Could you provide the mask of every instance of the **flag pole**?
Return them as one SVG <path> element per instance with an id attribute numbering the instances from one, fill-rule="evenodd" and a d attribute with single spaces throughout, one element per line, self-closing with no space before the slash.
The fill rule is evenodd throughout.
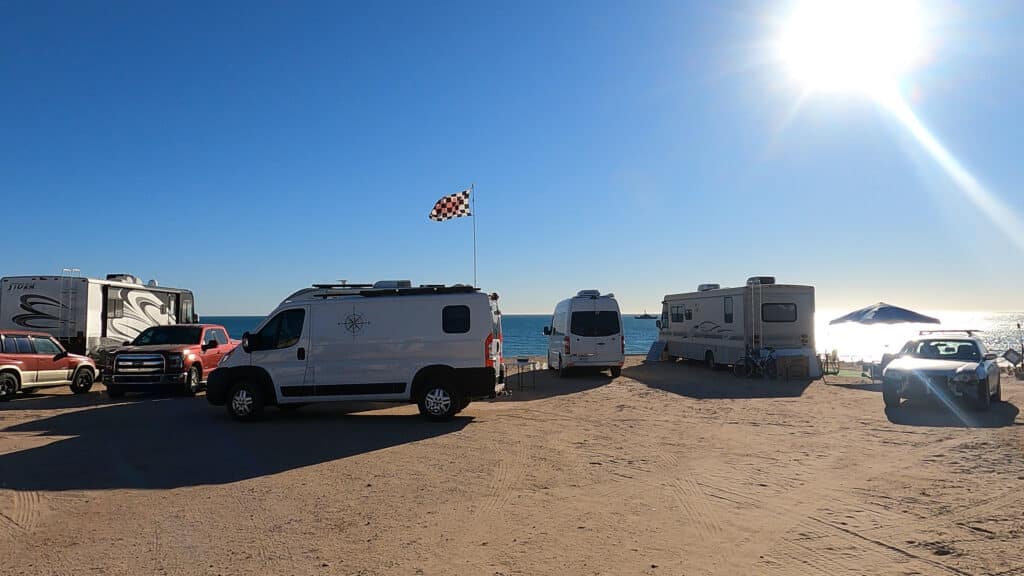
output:
<path id="1" fill-rule="evenodd" d="M 475 199 L 475 183 L 471 183 L 470 198 L 471 196 L 471 209 L 473 221 L 473 269 L 474 279 L 473 286 L 477 288 L 477 258 L 476 235 L 476 222 Z"/>

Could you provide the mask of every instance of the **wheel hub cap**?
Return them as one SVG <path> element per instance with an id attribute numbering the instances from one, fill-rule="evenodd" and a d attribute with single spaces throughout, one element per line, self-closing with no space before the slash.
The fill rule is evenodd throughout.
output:
<path id="1" fill-rule="evenodd" d="M 235 413 L 242 416 L 248 415 L 252 411 L 253 398 L 247 390 L 242 389 L 237 391 L 232 398 L 232 408 Z"/>
<path id="2" fill-rule="evenodd" d="M 428 391 L 425 397 L 425 407 L 431 414 L 438 415 L 444 414 L 450 409 L 452 402 L 450 395 L 443 389 L 437 388 Z"/>

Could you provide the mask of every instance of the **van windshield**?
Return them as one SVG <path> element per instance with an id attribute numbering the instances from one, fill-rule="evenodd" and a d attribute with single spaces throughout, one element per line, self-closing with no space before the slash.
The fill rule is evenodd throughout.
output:
<path id="1" fill-rule="evenodd" d="M 619 313 L 615 311 L 600 311 L 596 312 L 586 311 L 578 311 L 572 313 L 570 331 L 573 335 L 591 337 L 613 336 L 619 333 L 620 329 Z"/>

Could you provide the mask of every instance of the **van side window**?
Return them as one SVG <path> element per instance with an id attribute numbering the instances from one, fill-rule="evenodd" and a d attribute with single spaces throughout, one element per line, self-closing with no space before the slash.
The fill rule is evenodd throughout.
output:
<path id="1" fill-rule="evenodd" d="M 272 319 L 256 334 L 255 342 L 250 344 L 250 350 L 265 350 L 282 349 L 290 347 L 297 343 L 301 336 L 304 318 L 304 308 L 282 311 Z"/>
<path id="2" fill-rule="evenodd" d="M 442 311 L 442 328 L 445 333 L 454 334 L 467 333 L 470 329 L 470 307 L 463 305 L 454 305 L 450 306 L 445 306 Z"/>
<path id="3" fill-rule="evenodd" d="M 727 325 L 733 323 L 733 297 L 724 297 L 724 321 Z"/>

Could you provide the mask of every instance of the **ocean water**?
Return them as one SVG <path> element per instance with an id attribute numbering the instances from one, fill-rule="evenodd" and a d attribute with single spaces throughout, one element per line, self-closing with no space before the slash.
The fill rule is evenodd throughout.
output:
<path id="1" fill-rule="evenodd" d="M 844 361 L 878 360 L 883 353 L 896 351 L 921 329 L 976 329 L 984 331 L 978 334 L 991 351 L 1002 354 L 1009 346 L 1021 350 L 1020 333 L 1016 327 L 1019 322 L 1024 323 L 1024 313 L 941 311 L 922 310 L 921 312 L 942 320 L 942 325 L 917 325 L 913 324 L 864 326 L 853 324 L 829 325 L 828 321 L 844 314 L 850 310 L 818 310 L 815 321 L 815 336 L 819 353 L 835 349 Z M 550 321 L 550 315 L 518 315 L 504 314 L 502 318 L 505 357 L 524 355 L 543 356 L 546 352 L 546 338 L 541 331 Z M 657 337 L 658 331 L 654 320 L 634 319 L 634 313 L 623 313 L 623 320 L 627 354 L 645 354 Z M 262 320 L 263 316 L 203 316 L 202 321 L 224 325 L 233 338 L 240 338 L 244 332 L 253 330 Z"/>

